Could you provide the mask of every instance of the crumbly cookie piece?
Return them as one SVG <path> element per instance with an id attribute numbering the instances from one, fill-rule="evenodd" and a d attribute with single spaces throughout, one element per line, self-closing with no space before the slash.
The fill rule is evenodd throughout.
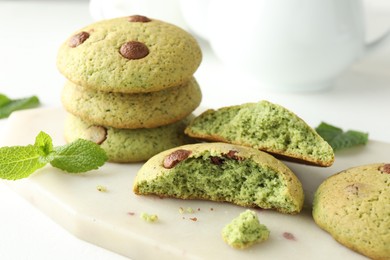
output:
<path id="1" fill-rule="evenodd" d="M 172 197 L 184 199 L 202 199 L 216 201 L 224 201 L 247 207 L 258 207 L 266 209 L 274 209 L 286 213 L 297 213 L 301 211 L 304 197 L 301 183 L 291 170 L 279 160 L 268 154 L 252 148 L 224 143 L 200 143 L 178 147 L 159 153 L 147 161 L 138 172 L 133 187 L 134 193 L 143 195 L 152 194 L 164 197 Z"/>
<path id="2" fill-rule="evenodd" d="M 256 103 L 248 103 L 240 105 L 221 108 L 217 110 L 208 110 L 199 116 L 187 127 L 185 131 L 189 136 L 210 141 L 218 141 L 242 145 L 251 147 L 268 152 L 282 159 L 286 159 L 313 165 L 322 166 L 329 166 L 333 164 L 334 160 L 334 152 L 330 145 L 300 118 L 290 111 L 283 107 L 267 101 L 263 101 Z"/>
<path id="3" fill-rule="evenodd" d="M 192 78 L 182 86 L 173 87 L 165 90 L 147 93 L 131 94 L 127 94 L 112 92 L 102 92 L 84 88 L 76 85 L 68 81 L 64 87 L 62 94 L 62 103 L 67 111 L 89 123 L 99 125 L 109 126 L 117 128 L 152 128 L 173 123 L 182 119 L 192 113 L 200 104 L 202 97 L 201 90 L 195 79 L 196 78 Z"/>
<path id="4" fill-rule="evenodd" d="M 175 123 L 155 128 L 141 129 L 120 129 L 116 128 L 90 124 L 75 116 L 68 114 L 65 123 L 65 138 L 67 142 L 71 142 L 79 138 L 90 140 L 98 144 L 106 151 L 109 161 L 122 163 L 127 162 L 138 162 L 145 161 L 154 155 L 160 152 L 174 147 L 193 142 L 193 140 L 184 134 L 184 129 L 193 116 L 192 114 L 182 120 Z"/>
<path id="5" fill-rule="evenodd" d="M 202 57 L 201 50 L 194 37 L 177 26 L 161 21 L 142 16 L 129 16 L 100 21 L 92 24 L 73 33 L 60 47 L 57 58 L 57 66 L 60 72 L 71 81 L 78 85 L 96 90 L 110 92 L 133 93 L 157 91 L 182 84 L 189 80 L 200 64 Z"/>
<path id="6" fill-rule="evenodd" d="M 340 243 L 353 250 L 373 259 L 390 259 L 390 164 L 381 163 L 355 167 L 346 170 L 332 176 L 327 179 L 320 185 L 315 194 L 313 205 L 313 217 L 316 223 L 323 229 L 328 232 Z"/>
<path id="7" fill-rule="evenodd" d="M 223 228 L 222 233 L 222 237 L 225 242 L 232 247 L 238 249 L 244 249 L 249 247 L 257 243 L 263 242 L 268 239 L 270 232 L 265 225 L 261 224 L 257 215 L 253 210 L 248 209 L 242 213 Z"/>

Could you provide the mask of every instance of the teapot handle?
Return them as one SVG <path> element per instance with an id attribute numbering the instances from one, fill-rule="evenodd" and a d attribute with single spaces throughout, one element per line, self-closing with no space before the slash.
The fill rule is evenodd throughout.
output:
<path id="1" fill-rule="evenodd" d="M 384 41 L 385 41 L 390 34 L 390 18 L 386 15 L 381 15 L 381 12 L 378 11 L 378 7 L 373 6 L 367 1 L 363 1 L 364 10 L 365 26 L 366 35 L 365 40 L 366 44 L 366 51 L 370 51 L 374 49 L 378 46 Z"/>

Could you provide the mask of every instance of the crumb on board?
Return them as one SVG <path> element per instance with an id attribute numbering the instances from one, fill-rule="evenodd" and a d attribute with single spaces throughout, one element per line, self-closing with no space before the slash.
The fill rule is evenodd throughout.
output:
<path id="1" fill-rule="evenodd" d="M 188 213 L 191 214 L 195 212 L 195 210 L 193 208 L 189 207 L 185 209 L 183 207 L 179 207 L 179 213 L 182 214 Z M 198 208 L 198 211 L 200 211 L 200 208 Z"/>
<path id="2" fill-rule="evenodd" d="M 284 232 L 283 235 L 284 238 L 288 240 L 291 240 L 296 241 L 296 238 L 292 233 L 288 232 Z"/>
<path id="3" fill-rule="evenodd" d="M 142 214 L 141 212 L 140 218 L 147 222 L 153 223 L 157 221 L 158 220 L 158 216 L 155 214 L 150 214 L 143 212 Z"/>
<path id="4" fill-rule="evenodd" d="M 194 209 L 193 209 L 190 207 L 189 206 L 186 210 L 187 213 L 194 213 Z"/>
<path id="5" fill-rule="evenodd" d="M 96 188 L 99 192 L 107 192 L 107 188 L 105 186 L 101 185 L 97 185 Z"/>
<path id="6" fill-rule="evenodd" d="M 186 214 L 193 214 L 197 212 L 195 211 L 199 211 L 202 209 L 198 208 L 196 209 L 198 210 L 196 210 L 190 207 L 185 208 L 181 207 L 179 207 L 179 212 L 181 215 Z M 198 221 L 198 218 L 194 216 L 189 217 L 187 218 L 183 216 L 182 217 L 183 220 L 188 219 L 194 222 Z"/>
<path id="7" fill-rule="evenodd" d="M 260 223 L 256 212 L 248 209 L 235 218 L 222 229 L 222 237 L 225 242 L 230 246 L 236 249 L 244 249 L 249 247 L 255 244 L 268 240 L 270 232 L 266 226 Z"/>

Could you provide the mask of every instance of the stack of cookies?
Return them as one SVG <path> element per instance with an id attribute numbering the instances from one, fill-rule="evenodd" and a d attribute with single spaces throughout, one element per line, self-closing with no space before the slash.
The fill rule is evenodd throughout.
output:
<path id="1" fill-rule="evenodd" d="M 200 88 L 193 75 L 200 64 L 202 57 L 201 50 L 195 39 L 185 31 L 173 25 L 143 16 L 136 15 L 101 21 L 90 25 L 76 32 L 60 47 L 57 62 L 58 69 L 68 80 L 62 92 L 62 102 L 68 114 L 65 124 L 65 137 L 68 142 L 81 138 L 91 140 L 101 145 L 112 162 L 132 162 L 143 161 L 164 150 L 191 142 L 184 134 L 184 130 L 192 117 L 192 112 L 199 106 L 202 97 Z"/>

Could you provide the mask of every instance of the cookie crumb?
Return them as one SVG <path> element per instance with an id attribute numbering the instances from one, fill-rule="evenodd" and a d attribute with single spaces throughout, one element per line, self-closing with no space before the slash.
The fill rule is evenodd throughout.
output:
<path id="1" fill-rule="evenodd" d="M 185 210 L 183 207 L 179 207 L 179 213 L 182 214 L 188 213 L 191 214 L 195 212 L 195 210 L 193 208 L 189 207 L 188 206 Z M 200 209 L 201 208 L 198 208 L 198 212 Z"/>
<path id="2" fill-rule="evenodd" d="M 225 242 L 232 247 L 238 249 L 244 249 L 249 247 L 257 243 L 263 242 L 269 238 L 270 231 L 268 229 L 265 225 L 261 224 L 256 213 L 252 210 L 248 209 L 237 217 L 233 219 L 230 223 L 225 226 L 222 231 L 222 237 Z"/>
<path id="3" fill-rule="evenodd" d="M 97 185 L 96 188 L 99 192 L 107 192 L 107 188 L 106 187 L 101 185 Z"/>
<path id="4" fill-rule="evenodd" d="M 288 232 L 284 232 L 283 235 L 284 238 L 288 240 L 296 241 L 296 238 L 292 233 Z"/>
<path id="5" fill-rule="evenodd" d="M 140 218 L 147 222 L 152 223 L 157 222 L 158 220 L 158 216 L 155 214 L 150 214 L 143 212 L 142 214 L 141 212 Z"/>

